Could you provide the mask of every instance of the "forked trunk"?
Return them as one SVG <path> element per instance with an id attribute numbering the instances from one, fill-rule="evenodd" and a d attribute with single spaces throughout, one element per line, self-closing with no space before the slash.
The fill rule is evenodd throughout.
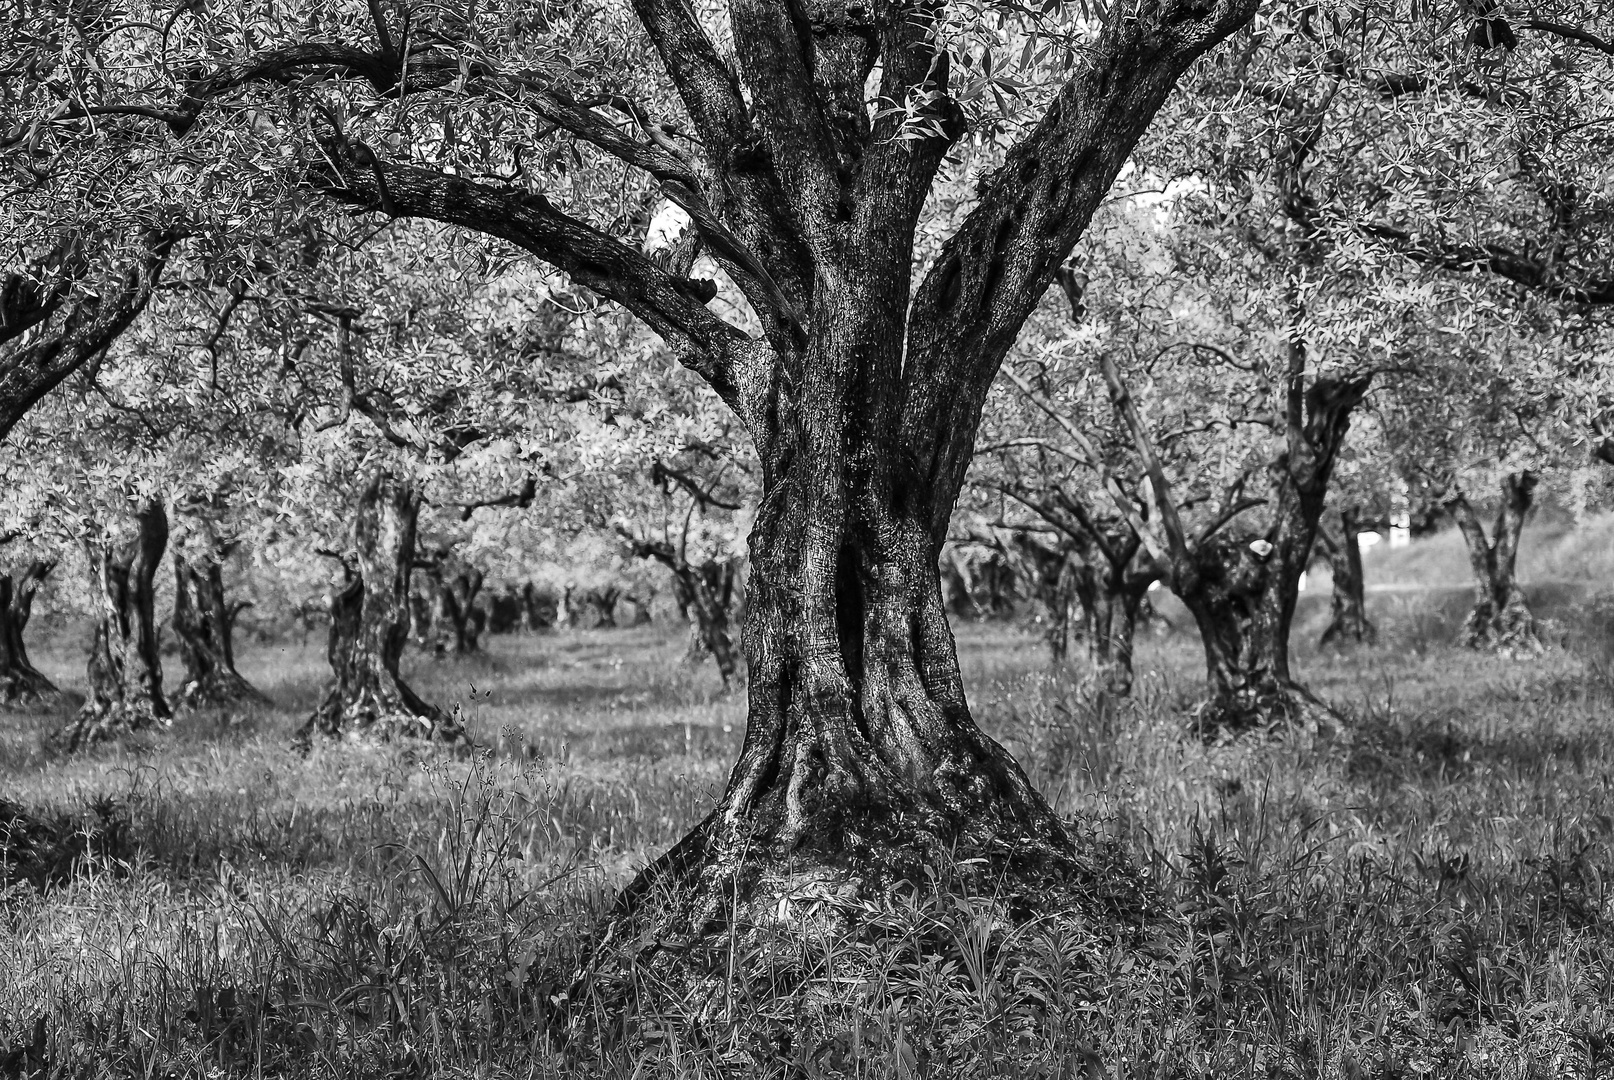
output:
<path id="1" fill-rule="evenodd" d="M 1365 601 L 1365 578 L 1360 548 L 1361 522 L 1355 507 L 1347 507 L 1340 511 L 1340 525 L 1337 531 L 1319 525 L 1318 536 L 1328 556 L 1332 579 L 1331 620 L 1320 639 L 1321 647 L 1344 648 L 1359 644 L 1371 644 L 1376 638 L 1376 629 L 1367 616 Z"/>
<path id="2" fill-rule="evenodd" d="M 464 737 L 463 727 L 454 719 L 421 699 L 399 676 L 399 660 L 408 636 L 409 579 L 415 550 L 415 531 L 421 500 L 409 482 L 378 473 L 362 493 L 355 508 L 353 539 L 357 568 L 331 602 L 328 656 L 335 678 L 323 702 L 299 730 L 295 741 L 306 748 L 315 733 L 334 738 L 375 741 L 407 736 L 454 741 Z"/>
<path id="3" fill-rule="evenodd" d="M 1517 553 L 1524 520 L 1532 505 L 1537 478 L 1529 471 L 1506 474 L 1501 481 L 1502 503 L 1490 537 L 1461 491 L 1446 502 L 1464 537 L 1475 582 L 1475 602 L 1459 634 L 1459 644 L 1469 648 L 1488 648 L 1503 652 L 1540 653 L 1543 649 L 1536 622 L 1516 578 Z"/>
<path id="4" fill-rule="evenodd" d="M 269 700 L 236 671 L 233 653 L 233 626 L 236 612 L 227 604 L 221 566 L 217 558 L 190 559 L 177 549 L 173 558 L 176 576 L 173 624 L 186 677 L 175 699 L 181 707 L 196 708 L 226 707 L 246 702 L 267 704 Z"/>
<path id="5" fill-rule="evenodd" d="M 154 610 L 154 579 L 168 541 L 168 520 L 162 503 L 154 498 L 142 501 L 135 517 L 136 533 L 121 544 L 90 544 L 90 561 L 95 573 L 95 589 L 100 611 L 87 669 L 89 694 L 84 706 L 58 737 L 69 751 L 104 739 L 171 723 L 171 713 L 164 697 Z"/>
<path id="6" fill-rule="evenodd" d="M 55 564 L 42 560 L 33 560 L 27 568 L 16 575 L 0 574 L 0 704 L 10 705 L 43 701 L 59 694 L 58 688 L 32 665 L 27 653 L 23 634 L 30 617 L 35 594 Z"/>
<path id="7" fill-rule="evenodd" d="M 1049 648 L 1051 662 L 1057 665 L 1064 662 L 1068 655 L 1072 634 L 1085 637 L 1091 621 L 1089 599 L 1093 586 L 1093 570 L 1079 552 L 1069 543 L 1048 544 L 1022 532 L 1014 538 L 1013 546 L 1018 552 L 1026 568 L 1027 585 L 1044 627 L 1044 638 Z M 1083 622 L 1077 625 L 1073 619 L 1078 608 L 1083 612 Z"/>

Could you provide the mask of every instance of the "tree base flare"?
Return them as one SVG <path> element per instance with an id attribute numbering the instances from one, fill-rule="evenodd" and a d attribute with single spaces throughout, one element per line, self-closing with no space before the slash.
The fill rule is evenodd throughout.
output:
<path id="1" fill-rule="evenodd" d="M 1339 717 L 1333 710 L 1304 687 L 1294 683 L 1272 683 L 1253 690 L 1217 694 L 1200 705 L 1190 714 L 1189 731 L 1207 743 L 1223 743 L 1252 734 L 1274 735 L 1299 731 L 1328 738 L 1339 730 Z"/>
<path id="2" fill-rule="evenodd" d="M 53 736 L 53 744 L 70 753 L 104 742 L 151 730 L 164 730 L 172 726 L 171 718 L 161 714 L 148 701 L 116 702 L 97 704 L 91 703 L 85 705 L 73 719 Z"/>
<path id="3" fill-rule="evenodd" d="M 349 742 L 384 743 L 405 739 L 460 745 L 469 744 L 469 738 L 458 716 L 447 713 L 418 699 L 413 693 L 390 700 L 379 700 L 368 696 L 346 701 L 339 687 L 334 687 L 293 736 L 293 748 L 302 753 L 308 752 L 316 735 Z"/>
<path id="4" fill-rule="evenodd" d="M 1056 924 L 1092 942 L 1143 944 L 1163 925 L 1167 910 L 1115 842 L 1072 825 L 1068 850 L 1053 854 L 1039 836 L 998 835 L 984 849 L 962 836 L 950 847 L 940 836 L 907 834 L 905 843 L 892 840 L 916 823 L 900 816 L 870 826 L 836 852 L 800 849 L 784 855 L 728 829 L 716 813 L 625 889 L 566 996 L 574 1004 L 609 1002 L 614 1015 L 678 1016 L 680 1024 L 718 1030 L 735 1019 L 737 1001 L 747 1016 L 790 1015 L 798 1047 L 815 1023 L 831 1038 L 852 970 L 864 964 L 878 973 L 885 951 L 911 949 L 948 953 L 967 940 L 986 950 L 1010 949 L 1026 927 Z M 582 1028 L 592 1021 L 581 1006 L 571 1021 Z"/>
<path id="5" fill-rule="evenodd" d="M 1457 638 L 1461 647 L 1485 651 L 1493 651 L 1506 656 L 1525 657 L 1538 656 L 1547 650 L 1540 637 L 1537 622 L 1521 595 L 1516 594 L 1498 610 L 1488 603 L 1479 603 L 1468 614 Z"/>
<path id="6" fill-rule="evenodd" d="M 32 668 L 10 671 L 0 676 L 0 706 L 17 707 L 52 706 L 62 699 L 61 690 L 45 676 Z"/>
<path id="7" fill-rule="evenodd" d="M 231 670 L 213 672 L 202 678 L 186 682 L 176 694 L 174 702 L 176 707 L 194 711 L 215 709 L 231 710 L 241 706 L 268 706 L 272 704 L 269 698 L 236 672 Z"/>

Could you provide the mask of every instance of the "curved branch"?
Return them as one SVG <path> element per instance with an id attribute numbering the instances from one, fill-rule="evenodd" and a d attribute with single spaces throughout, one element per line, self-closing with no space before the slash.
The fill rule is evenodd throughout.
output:
<path id="1" fill-rule="evenodd" d="M 710 285 L 675 276 L 632 247 L 561 211 L 538 193 L 505 190 L 418 167 L 384 163 L 377 159 L 366 169 L 345 146 L 332 145 L 330 159 L 335 168 L 320 178 L 327 194 L 340 201 L 404 217 L 421 217 L 469 228 L 513 243 L 567 273 L 574 281 L 627 308 L 666 341 L 688 368 L 701 375 L 742 418 L 747 418 L 744 386 L 757 377 L 760 344 L 706 308 Z"/>
<path id="2" fill-rule="evenodd" d="M 146 307 L 173 247 L 182 233 L 175 227 L 149 228 L 142 237 L 143 251 L 138 261 L 124 273 L 115 287 L 102 291 L 110 295 L 88 295 L 70 308 L 59 330 L 0 358 L 0 440 L 4 439 L 14 425 L 48 392 L 112 344 Z"/>

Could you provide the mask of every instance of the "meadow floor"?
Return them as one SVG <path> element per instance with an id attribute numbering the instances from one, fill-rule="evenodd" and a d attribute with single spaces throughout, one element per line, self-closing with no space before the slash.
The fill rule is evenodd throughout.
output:
<path id="1" fill-rule="evenodd" d="M 1096 708 L 1079 664 L 1054 672 L 1035 638 L 1006 626 L 959 629 L 964 670 L 981 724 L 1007 744 L 1055 804 L 1137 865 L 1162 903 L 1145 931 L 1073 911 L 1012 925 L 990 901 L 907 894 L 868 916 L 860 939 L 804 945 L 790 981 L 735 974 L 721 999 L 671 1008 L 655 995 L 578 998 L 584 945 L 619 885 L 709 808 L 742 739 L 743 700 L 721 695 L 714 671 L 682 664 L 683 635 L 655 628 L 490 638 L 488 655 L 461 662 L 408 657 L 405 669 L 427 698 L 459 707 L 486 754 L 454 759 L 403 748 L 320 747 L 305 759 L 288 750 L 289 733 L 317 700 L 325 674 L 320 644 L 243 647 L 242 670 L 277 706 L 240 717 L 184 716 L 170 731 L 63 760 L 41 748 L 58 716 L 0 713 L 0 797 L 110 833 L 109 856 L 44 891 L 0 879 L 0 1076 L 28 1076 L 525 1076 L 1542 1077 L 1614 1076 L 1614 672 L 1605 659 L 1557 649 L 1529 662 L 1474 655 L 1432 644 L 1427 626 L 1406 614 L 1378 646 L 1345 658 L 1304 654 L 1300 674 L 1347 718 L 1341 735 L 1208 747 L 1180 736 L 1201 685 L 1193 636 L 1154 635 L 1141 643 L 1135 699 L 1119 709 Z M 35 658 L 66 686 L 81 679 L 82 657 L 62 651 Z"/>

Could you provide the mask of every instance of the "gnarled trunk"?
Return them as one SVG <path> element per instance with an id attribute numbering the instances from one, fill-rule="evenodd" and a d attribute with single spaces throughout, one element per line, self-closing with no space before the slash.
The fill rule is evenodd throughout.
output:
<path id="1" fill-rule="evenodd" d="M 686 902 L 682 915 L 694 929 L 722 915 L 731 898 L 757 903 L 756 919 L 776 918 L 795 898 L 808 903 L 819 889 L 857 886 L 874 893 L 899 880 L 924 881 L 926 870 L 976 858 L 985 877 L 1006 872 L 1016 880 L 1068 877 L 1082 863 L 1069 832 L 1007 753 L 976 726 L 966 702 L 937 572 L 938 545 L 925 522 L 885 493 L 846 491 L 832 470 L 798 461 L 764 498 L 754 533 L 745 634 L 749 661 L 749 728 L 720 805 L 690 834 L 644 872 L 623 896 L 628 909 L 666 883 Z"/>
<path id="2" fill-rule="evenodd" d="M 268 699 L 236 671 L 233 653 L 233 628 L 236 612 L 226 601 L 222 568 L 217 557 L 189 558 L 177 549 L 173 558 L 175 570 L 175 595 L 173 624 L 186 677 L 176 697 L 177 704 L 189 708 L 223 707 L 246 702 L 268 704 Z"/>
<path id="3" fill-rule="evenodd" d="M 1459 633 L 1459 643 L 1468 648 L 1489 648 L 1507 652 L 1539 653 L 1543 649 L 1533 614 L 1516 579 L 1516 562 L 1522 526 L 1532 503 L 1537 477 L 1529 471 L 1506 474 L 1501 481 L 1502 504 L 1489 537 L 1464 495 L 1460 491 L 1446 502 L 1464 537 L 1475 582 L 1475 602 Z"/>
<path id="4" fill-rule="evenodd" d="M 465 737 L 463 727 L 453 718 L 421 699 L 399 676 L 399 660 L 408 636 L 407 604 L 420 497 L 409 482 L 378 473 L 358 498 L 353 526 L 353 543 L 357 568 L 331 602 L 328 656 L 335 678 L 324 700 L 299 731 L 295 741 L 306 747 L 315 733 L 335 738 L 385 740 L 403 735 L 452 741 Z"/>
<path id="5" fill-rule="evenodd" d="M 1367 378 L 1342 381 L 1319 379 L 1304 394 L 1304 407 L 1291 400 L 1287 448 L 1269 467 L 1272 511 L 1264 536 L 1218 534 L 1197 544 L 1185 567 L 1174 568 L 1174 590 L 1194 616 L 1205 648 L 1210 696 L 1196 714 L 1195 727 L 1207 737 L 1290 723 L 1311 724 L 1327 721 L 1328 709 L 1292 677 L 1289 664 L 1289 638 L 1302 574 L 1308 565 L 1334 462 L 1349 425 L 1350 413 L 1366 394 Z"/>
<path id="6" fill-rule="evenodd" d="M 121 734 L 171 724 L 171 713 L 163 693 L 161 665 L 154 612 L 154 579 L 168 540 L 168 521 L 162 502 L 149 498 L 138 506 L 135 534 L 120 545 L 109 543 L 90 545 L 90 562 L 96 573 L 95 586 L 101 610 L 87 667 L 89 696 L 77 716 L 58 735 L 69 751 Z"/>
<path id="7" fill-rule="evenodd" d="M 16 574 L 0 574 L 0 704 L 15 704 L 41 701 L 59 694 L 58 688 L 32 665 L 27 653 L 23 633 L 30 617 L 35 594 L 54 566 L 54 561 L 33 560 L 27 568 Z"/>
<path id="8" fill-rule="evenodd" d="M 1299 719 L 1316 700 L 1290 677 L 1288 658 L 1288 636 L 1293 607 L 1283 602 L 1285 591 L 1298 592 L 1298 568 L 1272 560 L 1277 548 L 1261 537 L 1222 535 L 1199 544 L 1191 574 L 1179 575 L 1175 590 L 1196 621 L 1205 653 L 1210 696 L 1196 713 L 1195 726 L 1202 734 L 1235 733 Z"/>
<path id="9" fill-rule="evenodd" d="M 1320 639 L 1320 647 L 1342 648 L 1357 644 L 1372 643 L 1376 638 L 1376 629 L 1367 616 L 1365 605 L 1365 578 L 1360 548 L 1361 520 L 1355 507 L 1346 507 L 1340 511 L 1340 522 L 1338 532 L 1319 523 L 1318 536 L 1327 554 L 1332 578 L 1331 620 Z"/>

